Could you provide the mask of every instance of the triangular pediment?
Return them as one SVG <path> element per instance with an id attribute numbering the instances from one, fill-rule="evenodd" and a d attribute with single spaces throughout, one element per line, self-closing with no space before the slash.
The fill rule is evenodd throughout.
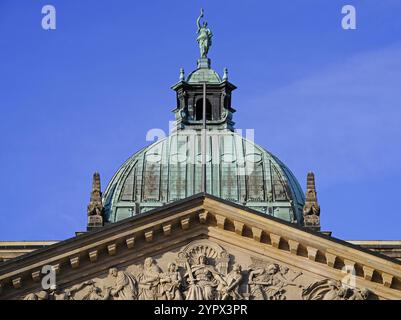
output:
<path id="1" fill-rule="evenodd" d="M 209 195 L 197 195 L 149 212 L 61 242 L 0 264 L 1 299 L 41 298 L 110 299 L 166 299 L 183 298 L 196 299 L 200 298 L 253 299 L 363 299 L 368 298 L 391 299 L 401 299 L 401 265 L 398 261 L 363 249 L 340 240 L 311 231 Z M 56 275 L 57 290 L 46 293 L 41 289 L 42 267 L 51 265 Z"/>

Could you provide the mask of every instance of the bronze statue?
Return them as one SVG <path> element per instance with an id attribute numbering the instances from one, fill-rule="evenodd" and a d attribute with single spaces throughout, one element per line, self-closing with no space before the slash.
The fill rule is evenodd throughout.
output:
<path id="1" fill-rule="evenodd" d="M 212 34 L 211 30 L 207 27 L 207 22 L 203 22 L 203 25 L 199 24 L 202 17 L 203 19 L 204 13 L 203 9 L 201 9 L 201 13 L 196 22 L 198 28 L 197 33 L 198 34 L 197 41 L 199 45 L 200 50 L 201 58 L 207 58 L 208 51 L 212 44 Z"/>

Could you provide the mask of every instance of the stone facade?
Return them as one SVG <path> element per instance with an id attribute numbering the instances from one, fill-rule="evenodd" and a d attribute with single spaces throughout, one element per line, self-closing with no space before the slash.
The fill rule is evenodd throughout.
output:
<path id="1" fill-rule="evenodd" d="M 208 195 L 198 195 L 106 227 L 99 231 L 84 234 L 3 263 L 0 269 L 1 299 L 39 299 L 136 300 L 208 300 L 212 299 L 233 300 L 289 300 L 296 299 L 309 300 L 401 299 L 401 263 L 396 260 L 377 254 L 348 243 L 286 222 Z M 44 265 L 52 265 L 57 275 L 57 286 L 49 290 L 42 290 L 40 269 Z"/>

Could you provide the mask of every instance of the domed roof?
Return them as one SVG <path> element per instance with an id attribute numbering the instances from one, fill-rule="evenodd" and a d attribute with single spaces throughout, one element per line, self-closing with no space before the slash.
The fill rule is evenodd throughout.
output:
<path id="1" fill-rule="evenodd" d="M 211 68 L 211 60 L 206 58 L 202 59 L 199 59 L 197 65 L 197 69 L 196 69 L 192 72 L 191 72 L 187 78 L 186 83 L 194 85 L 199 84 L 205 83 L 205 82 L 209 84 L 218 84 L 222 83 L 222 80 L 220 76 L 216 71 Z"/>
<path id="2" fill-rule="evenodd" d="M 201 83 L 206 82 L 210 84 L 214 83 L 217 84 L 222 82 L 221 78 L 217 72 L 210 68 L 199 68 L 191 73 L 188 77 L 187 79 L 187 83 L 192 84 Z"/>
<path id="3" fill-rule="evenodd" d="M 236 133 L 229 130 L 208 130 L 206 147 L 207 151 L 206 160 L 206 193 L 252 208 L 266 214 L 278 217 L 288 221 L 301 223 L 304 200 L 303 192 L 294 176 L 287 167 L 272 154 Z M 198 193 L 202 192 L 201 137 L 200 131 L 182 130 L 154 143 L 135 154 L 124 163 L 113 177 L 106 190 L 103 197 L 107 222 L 115 222 L 162 206 Z"/>

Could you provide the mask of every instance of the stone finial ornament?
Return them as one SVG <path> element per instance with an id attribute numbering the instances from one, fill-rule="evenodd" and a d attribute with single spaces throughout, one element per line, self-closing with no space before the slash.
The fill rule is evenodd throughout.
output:
<path id="1" fill-rule="evenodd" d="M 224 68 L 223 81 L 228 81 L 228 68 Z"/>
<path id="2" fill-rule="evenodd" d="M 313 172 L 309 172 L 307 176 L 307 184 L 306 197 L 305 204 L 303 208 L 304 226 L 315 230 L 320 232 L 320 207 L 317 200 L 317 194 L 315 184 L 315 177 Z"/>
<path id="3" fill-rule="evenodd" d="M 181 81 L 185 81 L 185 72 L 183 68 L 180 68 L 180 73 L 179 80 Z"/>
<path id="4" fill-rule="evenodd" d="M 88 220 L 87 229 L 88 231 L 98 227 L 103 227 L 103 216 L 104 208 L 102 202 L 102 197 L 100 179 L 100 174 L 96 171 L 93 176 L 92 189 L 91 194 L 90 201 L 87 208 Z"/>

